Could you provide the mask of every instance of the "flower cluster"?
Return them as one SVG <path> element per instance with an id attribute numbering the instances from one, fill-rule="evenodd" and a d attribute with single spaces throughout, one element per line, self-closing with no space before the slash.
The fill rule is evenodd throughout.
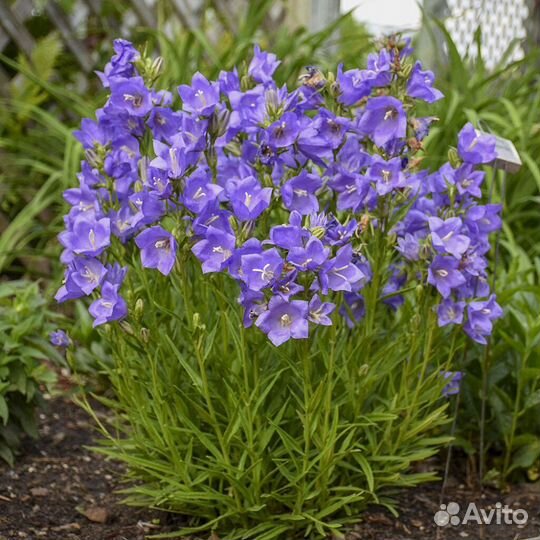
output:
<path id="1" fill-rule="evenodd" d="M 367 69 L 338 70 L 335 77 L 310 67 L 293 90 L 275 83 L 274 73 L 280 63 L 274 55 L 256 48 L 246 73 L 222 72 L 216 82 L 196 73 L 189 85 L 179 85 L 178 95 L 149 87 L 160 64 L 141 57 L 129 42 L 116 40 L 115 55 L 100 76 L 111 97 L 93 120 L 85 119 L 76 135 L 86 152 L 77 188 L 66 191 L 65 198 L 71 206 L 60 241 L 64 247 L 65 280 L 56 297 L 60 301 L 94 295 L 90 310 L 96 325 L 126 317 L 128 307 L 119 292 L 127 270 L 118 263 L 118 248 L 133 241 L 139 250 L 142 265 L 167 275 L 174 271 L 179 246 L 187 246 L 200 261 L 203 273 L 225 272 L 238 283 L 246 328 L 254 324 L 277 346 L 291 338 L 307 338 L 312 325 L 331 325 L 334 310 L 352 327 L 363 319 L 366 308 L 362 289 L 371 285 L 374 271 L 380 273 L 378 298 L 394 310 L 404 302 L 403 290 L 413 281 L 430 289 L 441 298 L 437 308 L 439 325 L 462 324 L 472 339 L 485 344 L 494 320 L 502 314 L 486 282 L 488 235 L 500 227 L 499 206 L 479 204 L 484 173 L 476 168 L 495 159 L 493 140 L 478 135 L 470 123 L 460 132 L 456 158 L 433 174 L 420 169 L 423 140 L 435 118 L 413 116 L 416 101 L 432 103 L 443 96 L 433 85 L 433 74 L 410 60 L 409 44 L 390 39 L 380 51 L 369 56 Z M 373 245 L 382 240 L 391 252 L 392 263 L 384 269 L 376 265 Z"/>

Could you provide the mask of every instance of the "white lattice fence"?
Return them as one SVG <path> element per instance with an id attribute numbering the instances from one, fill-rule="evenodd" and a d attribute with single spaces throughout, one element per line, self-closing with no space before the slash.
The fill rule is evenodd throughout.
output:
<path id="1" fill-rule="evenodd" d="M 473 57 L 477 54 L 476 48 L 473 42 L 476 29 L 481 25 L 482 31 L 482 53 L 488 68 L 492 68 L 498 63 L 509 46 L 516 39 L 523 39 L 527 36 L 525 24 L 529 14 L 526 0 L 447 0 L 450 15 L 446 20 L 446 24 L 460 53 L 464 54 L 468 50 Z M 520 44 L 514 50 L 509 60 L 516 60 L 522 57 L 524 52 Z"/>

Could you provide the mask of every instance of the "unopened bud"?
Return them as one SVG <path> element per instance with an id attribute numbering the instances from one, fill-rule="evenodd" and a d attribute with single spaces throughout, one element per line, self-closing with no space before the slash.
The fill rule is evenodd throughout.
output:
<path id="1" fill-rule="evenodd" d="M 244 75 L 241 79 L 240 81 L 241 85 L 241 91 L 245 92 L 245 91 L 249 90 L 252 85 L 252 79 L 248 75 Z"/>
<path id="2" fill-rule="evenodd" d="M 325 227 L 321 226 L 315 226 L 311 231 L 312 235 L 319 239 L 319 240 L 325 237 L 326 231 Z"/>
<path id="3" fill-rule="evenodd" d="M 224 134 L 228 125 L 230 117 L 230 111 L 227 109 L 220 109 L 222 110 L 215 109 L 210 119 L 209 128 L 210 133 L 213 138 L 217 138 Z"/>
<path id="4" fill-rule="evenodd" d="M 452 147 L 448 150 L 448 160 L 453 168 L 455 169 L 460 167 L 461 165 L 461 160 L 459 156 L 456 148 Z"/>
<path id="5" fill-rule="evenodd" d="M 148 183 L 148 169 L 149 161 L 147 157 L 143 157 L 139 160 L 138 165 L 139 177 L 144 185 Z"/>
<path id="6" fill-rule="evenodd" d="M 238 223 L 236 219 L 233 215 L 230 215 L 228 219 L 229 223 L 235 234 L 236 235 L 238 235 L 239 229 Z"/>
<path id="7" fill-rule="evenodd" d="M 412 64 L 408 62 L 406 64 L 402 65 L 402 67 L 399 74 L 403 77 L 407 79 L 410 75 L 412 71 Z"/>
<path id="8" fill-rule="evenodd" d="M 268 116 L 272 117 L 277 115 L 280 104 L 279 105 L 279 100 L 277 92 L 273 89 L 269 89 L 265 94 L 266 108 Z"/>
<path id="9" fill-rule="evenodd" d="M 141 328 L 140 333 L 142 341 L 146 344 L 150 341 L 150 330 L 146 328 L 142 327 L 144 328 Z"/>
<path id="10" fill-rule="evenodd" d="M 154 80 L 158 78 L 161 73 L 164 61 L 162 57 L 159 57 L 155 58 L 150 67 L 149 72 L 150 77 Z"/>
<path id="11" fill-rule="evenodd" d="M 87 149 L 85 152 L 86 161 L 90 164 L 92 168 L 100 169 L 102 167 L 103 163 L 102 159 L 100 157 L 97 152 L 93 149 Z"/>
<path id="12" fill-rule="evenodd" d="M 205 324 L 201 322 L 201 318 L 200 314 L 197 312 L 193 314 L 192 322 L 194 330 L 195 329 L 200 330 L 204 332 L 206 330 L 206 326 Z"/>
<path id="13" fill-rule="evenodd" d="M 141 320 L 144 313 L 144 303 L 143 299 L 139 298 L 135 303 L 134 314 L 135 319 L 139 321 Z"/>
<path id="14" fill-rule="evenodd" d="M 121 321 L 120 323 L 120 327 L 121 327 L 123 331 L 129 335 L 134 336 L 135 334 L 133 328 L 130 323 L 129 323 L 126 321 Z"/>

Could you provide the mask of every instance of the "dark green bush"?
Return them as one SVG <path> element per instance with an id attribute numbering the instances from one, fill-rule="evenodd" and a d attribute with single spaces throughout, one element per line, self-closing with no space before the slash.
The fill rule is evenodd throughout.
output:
<path id="1" fill-rule="evenodd" d="M 43 400 L 43 391 L 50 389 L 57 379 L 51 364 L 52 359 L 59 360 L 59 355 L 49 343 L 47 334 L 53 328 L 47 320 L 46 301 L 40 292 L 38 284 L 21 281 L 0 284 L 0 457 L 12 464 L 22 433 L 36 437 L 36 408 Z"/>

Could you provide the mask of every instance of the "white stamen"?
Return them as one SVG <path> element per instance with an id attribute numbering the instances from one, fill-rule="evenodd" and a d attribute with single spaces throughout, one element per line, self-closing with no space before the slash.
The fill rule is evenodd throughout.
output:
<path id="1" fill-rule="evenodd" d="M 221 246 L 216 246 L 212 248 L 212 252 L 215 253 L 219 253 L 223 255 L 223 256 L 222 260 L 225 261 L 231 257 L 232 256 L 232 252 L 230 250 L 226 249 Z"/>
<path id="2" fill-rule="evenodd" d="M 199 187 L 195 193 L 193 197 L 195 199 L 199 199 L 205 197 L 206 195 L 202 187 Z"/>
<path id="3" fill-rule="evenodd" d="M 341 272 L 345 270 L 349 267 L 349 265 L 345 265 L 345 266 L 337 268 L 332 270 L 331 273 L 346 281 L 347 279 Z"/>
<path id="4" fill-rule="evenodd" d="M 269 281 L 274 278 L 274 274 L 273 270 L 269 269 L 270 265 L 271 264 L 267 264 L 261 269 L 253 269 L 254 272 L 260 272 L 261 274 L 261 279 L 265 281 Z"/>
<path id="5" fill-rule="evenodd" d="M 143 100 L 142 96 L 138 95 L 124 94 L 124 101 L 132 102 L 133 106 L 139 108 L 142 104 Z"/>
<path id="6" fill-rule="evenodd" d="M 286 327 L 291 325 L 293 321 L 292 322 L 292 318 L 287 314 L 283 314 L 280 319 L 281 325 L 282 327 Z"/>
<path id="7" fill-rule="evenodd" d="M 167 251 L 170 247 L 170 241 L 167 239 L 163 239 L 155 242 L 155 248 L 160 249 L 167 249 Z"/>
<path id="8" fill-rule="evenodd" d="M 89 281 L 97 284 L 99 281 L 99 276 L 93 272 L 91 270 L 88 266 L 85 266 L 81 273 L 84 278 L 85 278 Z"/>
<path id="9" fill-rule="evenodd" d="M 391 108 L 386 111 L 384 118 L 385 121 L 393 118 L 397 115 L 397 111 L 395 109 Z"/>

